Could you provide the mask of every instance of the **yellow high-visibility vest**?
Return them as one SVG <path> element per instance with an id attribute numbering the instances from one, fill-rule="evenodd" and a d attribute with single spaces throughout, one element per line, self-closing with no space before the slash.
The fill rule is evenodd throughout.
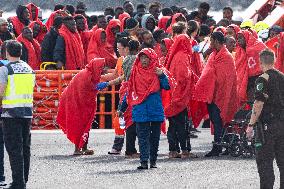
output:
<path id="1" fill-rule="evenodd" d="M 8 71 L 8 80 L 6 89 L 3 97 L 2 104 L 2 108 L 4 109 L 19 108 L 32 108 L 33 106 L 33 93 L 35 82 L 35 75 L 33 71 L 26 63 L 22 62 L 23 63 L 16 63 L 9 65 L 10 64 L 7 65 Z"/>

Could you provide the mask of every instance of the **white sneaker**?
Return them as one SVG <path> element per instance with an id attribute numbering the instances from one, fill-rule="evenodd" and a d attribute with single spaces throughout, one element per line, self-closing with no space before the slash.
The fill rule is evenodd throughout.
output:
<path id="1" fill-rule="evenodd" d="M 115 150 L 116 149 L 111 149 L 108 153 L 108 154 L 113 155 L 120 155 L 121 151 Z"/>

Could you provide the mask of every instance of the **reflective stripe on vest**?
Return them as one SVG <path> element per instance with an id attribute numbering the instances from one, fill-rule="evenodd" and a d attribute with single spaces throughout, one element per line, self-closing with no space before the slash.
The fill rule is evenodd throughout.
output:
<path id="1" fill-rule="evenodd" d="M 35 75 L 32 73 L 19 74 L 15 73 L 16 74 L 8 75 L 8 81 L 5 93 L 2 102 L 2 108 L 7 108 L 28 107 L 33 107 L 33 94 L 35 79 Z"/>

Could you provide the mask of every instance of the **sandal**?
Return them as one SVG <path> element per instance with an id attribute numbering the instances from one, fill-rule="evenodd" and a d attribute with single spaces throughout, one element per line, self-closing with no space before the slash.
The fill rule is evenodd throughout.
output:
<path id="1" fill-rule="evenodd" d="M 94 154 L 94 150 L 91 150 L 87 149 L 82 151 L 82 155 L 93 155 Z"/>
<path id="2" fill-rule="evenodd" d="M 83 155 L 83 152 L 81 151 L 74 151 L 73 155 L 76 156 Z"/>
<path id="3" fill-rule="evenodd" d="M 188 154 L 188 158 L 199 158 L 196 154 L 190 153 Z"/>

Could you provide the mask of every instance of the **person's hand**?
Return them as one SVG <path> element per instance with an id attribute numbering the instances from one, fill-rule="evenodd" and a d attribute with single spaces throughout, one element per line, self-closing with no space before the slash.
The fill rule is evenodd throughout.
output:
<path id="1" fill-rule="evenodd" d="M 278 49 L 280 46 L 280 44 L 279 43 L 275 43 L 274 46 L 274 48 Z"/>
<path id="2" fill-rule="evenodd" d="M 156 67 L 156 70 L 155 71 L 158 76 L 161 76 L 163 74 L 163 70 L 160 68 Z"/>
<path id="3" fill-rule="evenodd" d="M 253 137 L 253 127 L 247 127 L 246 131 L 246 135 L 249 141 L 251 141 Z"/>
<path id="4" fill-rule="evenodd" d="M 200 46 L 198 45 L 194 45 L 196 46 L 192 46 L 194 47 L 192 48 L 194 52 L 199 52 L 200 50 Z"/>
<path id="5" fill-rule="evenodd" d="M 60 61 L 58 61 L 56 65 L 57 70 L 62 70 L 63 66 L 63 63 Z"/>
<path id="6" fill-rule="evenodd" d="M 108 87 L 109 85 L 109 83 L 107 82 L 101 82 L 96 85 L 96 90 L 99 90 L 100 91 Z"/>

